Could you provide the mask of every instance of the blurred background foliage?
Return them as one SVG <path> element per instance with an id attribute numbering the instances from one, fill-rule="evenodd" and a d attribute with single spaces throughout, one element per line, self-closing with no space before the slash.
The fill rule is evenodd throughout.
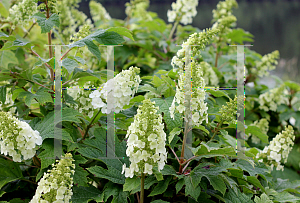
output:
<path id="1" fill-rule="evenodd" d="M 300 16 L 300 1 L 286 0 L 238 0 L 239 8 L 233 10 L 233 14 L 238 18 L 237 27 L 240 27 L 254 35 L 254 40 L 252 49 L 263 55 L 271 52 L 274 50 L 278 50 L 280 54 L 280 58 L 279 63 L 276 69 L 270 72 L 270 75 L 276 75 L 285 81 L 288 80 L 292 80 L 296 82 L 300 82 L 300 28 L 299 24 Z M 197 7 L 197 15 L 195 16 L 191 25 L 200 29 L 204 29 L 211 26 L 212 16 L 211 12 L 216 6 L 219 1 L 217 0 L 199 0 L 199 4 Z M 125 6 L 126 0 L 98 0 L 105 8 L 112 18 L 121 19 L 126 19 Z M 167 22 L 167 10 L 171 8 L 171 3 L 176 1 L 168 0 L 151 0 L 148 11 L 156 12 L 160 18 Z M 82 0 L 78 9 L 86 14 L 91 19 L 89 8 L 89 0 Z M 261 83 L 268 85 L 270 87 L 275 87 L 275 82 L 273 78 L 268 77 L 262 79 Z"/>

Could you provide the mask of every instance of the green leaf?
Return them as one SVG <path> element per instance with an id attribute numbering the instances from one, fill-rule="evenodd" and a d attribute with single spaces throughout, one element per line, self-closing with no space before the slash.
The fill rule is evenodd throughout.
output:
<path id="1" fill-rule="evenodd" d="M 200 146 L 192 150 L 195 156 L 202 157 L 200 158 L 204 157 L 209 158 L 219 156 L 224 156 L 226 155 L 231 156 L 235 156 L 236 154 L 236 153 L 233 147 L 230 146 L 221 148 L 209 147 L 209 146 L 205 144 L 201 144 Z"/>
<path id="2" fill-rule="evenodd" d="M 176 194 L 181 190 L 184 184 L 185 184 L 184 179 L 180 179 L 176 184 L 175 189 L 176 187 Z"/>
<path id="3" fill-rule="evenodd" d="M 0 100 L 2 103 L 3 105 L 5 103 L 6 99 L 6 86 L 1 86 L 0 89 Z"/>
<path id="4" fill-rule="evenodd" d="M 154 167 L 153 169 L 153 173 L 158 181 L 160 181 L 164 179 L 162 173 L 157 170 L 157 167 Z"/>
<path id="5" fill-rule="evenodd" d="M 168 137 L 168 142 L 171 143 L 174 137 L 175 136 L 179 135 L 181 133 L 181 129 L 177 127 L 173 129 L 170 133 Z"/>
<path id="6" fill-rule="evenodd" d="M 88 181 L 86 176 L 90 174 L 80 166 L 79 165 L 79 164 L 83 164 L 87 162 L 87 159 L 84 158 L 80 155 L 76 155 L 73 157 L 75 161 L 75 171 L 73 179 L 75 185 L 80 186 L 87 186 Z"/>
<path id="7" fill-rule="evenodd" d="M 152 203 L 169 203 L 169 202 L 161 200 L 160 198 L 159 200 L 156 200 L 150 202 Z"/>
<path id="8" fill-rule="evenodd" d="M 82 187 L 73 186 L 72 191 L 73 189 L 73 194 L 71 199 L 70 202 L 75 203 L 87 203 L 91 200 L 98 200 L 100 198 L 101 192 L 96 188 L 94 186 L 84 187 L 80 186 Z"/>
<path id="9" fill-rule="evenodd" d="M 21 92 L 19 95 L 19 97 L 25 97 L 25 104 L 30 107 L 31 103 L 33 99 L 38 99 L 36 100 L 40 103 L 38 104 L 45 104 L 47 102 L 53 102 L 52 99 L 51 94 L 47 92 L 49 91 L 49 90 L 45 88 L 41 87 L 43 88 L 38 89 L 38 91 L 34 94 L 30 92 Z"/>
<path id="10" fill-rule="evenodd" d="M 48 139 L 44 140 L 41 147 L 44 149 L 38 156 L 41 160 L 41 169 L 47 168 L 50 165 L 54 163 L 55 163 L 54 150 L 54 140 L 52 139 Z M 65 153 L 61 154 L 64 155 L 64 154 Z"/>
<path id="11" fill-rule="evenodd" d="M 167 179 L 163 181 L 159 181 L 158 183 L 151 192 L 148 196 L 148 197 L 153 196 L 164 193 L 166 190 L 168 186 L 170 181 L 171 181 L 172 177 L 170 176 L 169 175 Z"/>
<path id="12" fill-rule="evenodd" d="M 108 170 L 105 169 L 99 166 L 94 166 L 86 169 L 97 177 L 102 178 L 108 179 L 114 183 L 120 184 L 124 184 L 125 182 L 125 177 L 124 175 L 120 173 L 120 171 L 110 166 L 108 166 Z"/>
<path id="13" fill-rule="evenodd" d="M 161 175 L 175 175 L 176 173 L 175 169 L 170 165 L 167 165 L 167 163 L 161 171 L 159 171 L 163 174 Z"/>
<path id="14" fill-rule="evenodd" d="M 227 36 L 230 40 L 231 39 L 232 42 L 237 42 L 239 44 L 243 44 L 245 42 L 253 42 L 253 35 L 250 33 L 240 28 L 237 29 L 234 29 L 230 32 L 227 34 Z"/>
<path id="15" fill-rule="evenodd" d="M 185 194 L 186 196 L 189 195 L 196 200 L 197 200 L 200 194 L 201 190 L 200 186 L 198 185 L 195 189 L 192 183 L 191 177 L 189 176 L 185 176 L 184 178 L 184 182 L 186 186 L 185 187 Z"/>
<path id="16" fill-rule="evenodd" d="M 10 36 L 2 32 L 0 32 L 0 40 L 4 40 L 13 41 L 17 39 L 13 36 Z M 1 3 L 3 2 L 0 2 L 0 13 L 1 11 Z"/>
<path id="17" fill-rule="evenodd" d="M 226 191 L 226 186 L 223 179 L 219 176 L 209 175 L 205 175 L 209 181 L 211 185 L 212 185 L 214 189 L 219 191 L 224 195 Z"/>
<path id="18" fill-rule="evenodd" d="M 4 51 L 0 51 L 0 70 L 4 68 L 5 69 L 9 68 L 8 67 L 8 64 L 18 64 L 18 60 L 15 56 L 15 55 L 12 51 L 8 50 L 2 50 Z"/>
<path id="19" fill-rule="evenodd" d="M 258 179 L 254 176 L 247 176 L 247 181 L 253 185 L 254 186 L 258 187 L 259 188 L 264 192 L 266 192 L 264 187 L 263 187 Z"/>
<path id="20" fill-rule="evenodd" d="M 1 1 L 0 2 L 0 12 L 1 16 L 4 16 L 2 17 L 7 18 L 9 16 L 10 0 L 3 0 Z"/>
<path id="21" fill-rule="evenodd" d="M 199 129 L 203 131 L 207 134 L 209 135 L 210 133 L 209 132 L 204 126 L 201 125 L 193 127 L 193 129 Z"/>
<path id="22" fill-rule="evenodd" d="M 140 178 L 138 177 L 134 177 L 132 178 L 126 178 L 125 180 L 125 184 L 123 186 L 123 191 L 129 191 L 129 192 L 135 189 L 140 186 L 141 182 Z"/>
<path id="23" fill-rule="evenodd" d="M 132 40 L 135 41 L 131 33 L 131 31 L 124 27 L 112 27 L 105 30 L 109 32 L 110 32 L 112 31 L 118 33 L 119 35 L 123 35 L 123 36 L 127 37 Z"/>
<path id="24" fill-rule="evenodd" d="M 260 198 L 257 196 L 255 196 L 254 201 L 256 203 L 273 203 L 273 201 L 269 199 L 269 198 L 264 192 L 260 197 Z"/>
<path id="25" fill-rule="evenodd" d="M 30 18 L 36 18 L 38 23 L 41 28 L 41 33 L 47 33 L 51 31 L 51 30 L 54 26 L 59 27 L 60 24 L 59 17 L 56 13 L 52 14 L 47 20 L 46 16 L 42 13 L 39 13 L 39 12 L 35 14 Z"/>
<path id="26" fill-rule="evenodd" d="M 54 120 L 54 119 L 56 116 L 57 119 L 58 115 L 54 116 L 54 112 L 49 113 L 45 118 L 34 127 L 34 131 L 35 130 L 39 131 L 40 135 L 43 139 L 43 140 L 47 138 L 54 138 L 54 134 L 56 127 L 57 124 L 63 121 L 80 122 L 80 121 L 77 117 L 82 115 L 75 110 L 70 108 L 63 108 L 61 112 L 57 112 L 57 113 L 61 113 L 61 120 Z M 72 138 L 66 130 L 62 129 L 62 140 L 64 140 L 74 142 L 72 139 Z"/>
<path id="27" fill-rule="evenodd" d="M 23 178 L 22 172 L 19 166 L 14 162 L 4 159 L 1 158 L 0 161 L 0 189 L 5 185 L 10 182 Z"/>
<path id="28" fill-rule="evenodd" d="M 70 74 L 73 72 L 76 67 L 79 67 L 78 63 L 74 60 L 69 58 L 65 58 L 67 59 L 63 59 L 62 62 L 62 66 L 67 69 L 67 70 L 69 73 Z"/>
<path id="29" fill-rule="evenodd" d="M 273 201 L 282 202 L 292 202 L 296 203 L 300 201 L 300 197 L 295 196 L 287 192 L 280 192 L 282 193 L 278 193 L 274 198 Z"/>
<path id="30" fill-rule="evenodd" d="M 254 126 L 247 126 L 246 130 L 245 128 L 245 132 L 248 136 L 250 132 L 251 134 L 256 136 L 264 143 L 269 143 L 268 140 L 268 136 L 266 134 L 262 133 L 260 129 L 258 127 Z"/>
<path id="31" fill-rule="evenodd" d="M 158 112 L 161 113 L 163 112 L 164 114 L 163 118 L 167 125 L 167 127 L 170 131 L 175 128 L 182 125 L 180 114 L 176 113 L 174 116 L 174 121 L 171 117 L 170 114 L 169 109 L 171 106 L 174 96 L 163 99 L 159 98 L 155 98 L 151 99 L 152 102 L 155 101 L 155 106 L 158 106 L 159 108 Z"/>
<path id="32" fill-rule="evenodd" d="M 220 97 L 224 96 L 228 98 L 229 99 L 230 98 L 226 92 L 225 91 L 217 90 L 206 90 L 206 92 L 208 92 L 212 94 L 212 95 L 216 97 Z"/>
<path id="33" fill-rule="evenodd" d="M 249 198 L 251 197 L 249 197 L 243 193 L 240 192 L 240 190 L 237 190 L 238 193 L 235 193 L 234 190 L 233 190 L 229 188 L 229 189 L 228 193 L 227 191 L 224 197 L 225 201 L 225 203 L 243 203 L 241 202 L 249 203 L 253 203 L 253 201 Z"/>

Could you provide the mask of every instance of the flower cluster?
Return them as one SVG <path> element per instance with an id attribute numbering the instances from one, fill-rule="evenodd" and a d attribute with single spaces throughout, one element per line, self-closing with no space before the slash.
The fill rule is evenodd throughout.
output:
<path id="1" fill-rule="evenodd" d="M 262 118 L 264 119 L 260 119 L 259 121 L 256 121 L 252 124 L 250 125 L 260 128 L 262 133 L 267 134 L 267 133 L 269 129 L 269 123 L 267 119 L 266 118 Z M 251 140 L 252 140 L 252 142 L 257 144 L 260 143 L 260 139 L 254 135 L 252 135 Z M 251 135 L 250 133 L 248 138 L 248 135 L 246 138 L 246 141 Z"/>
<path id="2" fill-rule="evenodd" d="M 227 0 L 223 1 L 220 1 L 217 5 L 217 9 L 215 10 L 214 8 L 213 13 L 213 20 L 214 24 L 213 24 L 212 28 L 216 28 L 220 30 L 219 35 L 216 39 L 216 42 L 217 46 L 220 46 L 220 38 L 222 38 L 222 41 L 225 42 L 230 43 L 230 40 L 227 39 L 226 34 L 230 32 L 232 27 L 234 26 L 236 21 L 237 21 L 236 17 L 233 15 L 232 14 L 232 10 L 234 7 L 238 7 L 236 0 Z"/>
<path id="3" fill-rule="evenodd" d="M 239 115 L 240 114 L 236 111 L 242 109 L 243 109 L 244 105 L 244 96 L 242 95 L 238 97 L 236 95 L 235 97 L 232 101 L 231 97 L 229 102 L 225 102 L 228 104 L 226 106 L 224 105 L 223 104 L 219 112 L 220 114 L 221 120 L 224 124 L 225 122 L 228 123 L 229 125 L 232 124 L 236 124 L 237 120 L 236 119 Z"/>
<path id="4" fill-rule="evenodd" d="M 236 7 L 237 9 L 238 5 L 236 1 L 237 0 L 227 0 L 223 1 L 220 1 L 217 5 L 217 9 L 214 9 L 213 12 L 213 21 L 216 22 L 221 19 L 225 18 L 229 16 L 232 16 L 232 8 Z"/>
<path id="5" fill-rule="evenodd" d="M 93 25 L 90 19 L 87 19 L 87 16 L 82 12 L 76 9 L 78 6 L 80 2 L 80 0 L 60 0 L 62 1 L 57 1 L 57 9 L 59 13 L 60 23 L 59 30 L 58 30 L 62 35 L 62 37 L 65 43 L 68 44 L 71 37 L 71 36 L 75 34 L 75 30 L 80 26 L 87 24 L 93 29 Z"/>
<path id="6" fill-rule="evenodd" d="M 173 70 L 176 70 L 178 68 L 183 71 L 184 71 L 185 53 L 185 46 L 190 45 L 196 45 L 198 46 L 193 46 L 191 50 L 192 50 L 192 56 L 200 55 L 200 51 L 204 49 L 205 48 L 207 43 L 214 37 L 219 30 L 217 29 L 206 29 L 199 33 L 195 33 L 190 36 L 186 42 L 184 42 L 182 47 L 179 51 L 178 49 L 177 55 L 172 58 L 171 64 L 173 68 Z"/>
<path id="7" fill-rule="evenodd" d="M 128 105 L 131 99 L 137 91 L 139 84 L 141 80 L 138 74 L 140 71 L 140 69 L 136 67 L 130 67 L 129 70 L 124 70 L 115 77 L 107 81 L 103 86 L 101 91 L 97 90 L 93 91 L 89 96 L 92 100 L 91 105 L 96 109 L 101 108 L 102 113 L 108 114 L 112 111 L 119 113 L 125 105 Z M 113 98 L 114 103 L 107 103 L 107 98 Z M 105 99 L 106 103 L 102 101 Z"/>
<path id="8" fill-rule="evenodd" d="M 15 29 L 15 27 L 17 24 L 22 26 L 26 26 L 31 20 L 30 17 L 36 13 L 37 12 L 38 12 L 37 8 L 37 4 L 35 0 L 23 0 L 23 1 L 16 5 L 12 6 L 9 10 L 9 15 L 7 19 L 7 20 L 12 22 L 12 29 Z"/>
<path id="9" fill-rule="evenodd" d="M 208 111 L 207 103 L 204 102 L 205 98 L 205 89 L 204 91 L 205 83 L 204 78 L 202 78 L 202 74 L 203 74 L 201 66 L 196 62 L 192 60 L 191 64 L 192 76 L 192 87 L 195 87 L 192 89 L 191 96 L 191 102 L 192 120 L 192 124 L 197 126 L 201 125 L 204 120 L 208 123 L 208 118 L 207 109 Z M 176 93 L 174 99 L 170 108 L 169 107 L 171 118 L 175 119 L 174 118 L 175 107 L 179 113 L 183 113 L 185 109 L 184 102 L 185 104 L 185 82 L 186 78 L 185 73 L 180 73 L 182 74 L 179 74 L 178 86 L 176 86 Z M 175 106 L 175 101 L 178 105 L 179 106 Z"/>
<path id="10" fill-rule="evenodd" d="M 215 86 L 213 87 L 217 87 L 219 83 L 218 77 L 217 76 L 215 72 L 209 63 L 208 63 L 204 61 L 203 61 L 199 63 L 201 64 L 200 65 L 203 71 L 203 77 L 205 81 L 205 84 Z"/>
<path id="11" fill-rule="evenodd" d="M 151 15 L 147 12 L 147 8 L 149 7 L 150 1 L 148 0 L 130 0 L 130 2 L 128 2 L 125 4 L 126 8 L 125 11 L 126 15 L 130 18 L 136 18 L 140 20 L 144 20 L 149 21 L 147 20 L 151 21 L 152 19 Z M 137 27 L 134 24 L 133 28 Z"/>
<path id="12" fill-rule="evenodd" d="M 185 25 L 193 23 L 192 22 L 192 18 L 196 16 L 197 12 L 196 8 L 198 5 L 198 1 L 196 0 L 177 0 L 175 4 L 175 2 L 172 3 L 172 10 L 168 10 L 167 14 L 168 18 L 168 22 L 172 22 L 177 21 Z"/>
<path id="13" fill-rule="evenodd" d="M 284 170 L 284 166 L 281 163 L 282 159 L 285 164 L 287 162 L 288 156 L 293 147 L 295 138 L 294 131 L 292 127 L 293 126 L 288 125 L 282 133 L 277 134 L 275 138 L 271 141 L 269 146 L 266 146 L 263 150 L 258 153 L 257 152 L 256 158 L 257 158 L 259 162 L 263 162 L 269 165 L 270 165 L 272 170 L 275 165 L 277 171 L 278 170 Z"/>
<path id="14" fill-rule="evenodd" d="M 264 55 L 261 59 L 261 61 L 256 62 L 256 68 L 251 68 L 251 72 L 254 74 L 256 74 L 260 77 L 267 76 L 269 75 L 269 72 L 267 71 L 274 70 L 275 68 L 275 67 L 278 63 L 279 55 L 279 51 L 276 50 L 271 53 Z"/>
<path id="15" fill-rule="evenodd" d="M 162 122 L 162 116 L 156 112 L 160 108 L 154 106 L 155 102 L 151 102 L 150 99 L 145 99 L 142 103 L 144 104 L 138 107 L 137 113 L 134 117 L 134 122 L 129 126 L 128 131 L 126 135 L 127 141 L 127 146 L 126 155 L 128 156 L 131 163 L 129 168 L 126 168 L 126 164 L 123 165 L 122 175 L 125 171 L 125 177 L 133 177 L 134 174 L 138 175 L 139 172 L 147 174 L 152 174 L 154 165 L 158 164 L 158 169 L 159 171 L 163 169 L 166 162 L 167 156 L 165 145 L 166 137 L 164 130 L 164 126 Z"/>
<path id="16" fill-rule="evenodd" d="M 75 86 L 71 87 L 73 88 L 68 88 L 67 92 L 73 99 L 76 103 L 70 103 L 70 107 L 76 109 L 81 113 L 88 116 L 88 117 L 92 118 L 94 114 L 94 109 L 91 103 L 93 99 L 89 98 L 90 93 L 91 95 L 92 90 L 89 90 L 96 87 L 89 81 L 88 82 L 84 84 L 83 88 L 80 88 L 78 84 L 75 83 Z"/>
<path id="17" fill-rule="evenodd" d="M 111 19 L 111 18 L 109 14 L 103 6 L 99 3 L 95 1 L 90 1 L 89 5 L 90 9 L 90 11 L 92 18 L 95 21 L 93 22 L 103 21 L 101 22 L 106 21 L 112 20 Z"/>
<path id="18" fill-rule="evenodd" d="M 13 156 L 12 157 L 15 162 L 20 162 L 23 160 L 31 159 L 35 154 L 37 149 L 37 145 L 42 145 L 42 137 L 40 136 L 38 131 L 34 130 L 30 127 L 28 123 L 21 121 L 14 117 L 8 112 L 0 112 L 0 138 L 1 154 Z"/>
<path id="19" fill-rule="evenodd" d="M 61 160 L 56 160 L 57 164 L 52 164 L 53 169 L 46 171 L 50 173 L 44 173 L 44 175 L 39 182 L 37 187 L 36 192 L 30 203 L 68 203 L 71 198 L 73 194 L 72 189 L 73 183 L 73 179 L 72 175 L 74 175 L 75 171 L 75 164 L 71 164 L 74 160 L 71 153 L 67 153 Z"/>
<path id="20" fill-rule="evenodd" d="M 75 42 L 84 38 L 90 34 L 91 33 L 90 28 L 91 30 L 91 26 L 88 24 L 84 24 L 86 25 L 81 26 L 78 32 L 74 34 L 75 35 L 71 37 L 70 40 L 73 40 L 71 41 Z"/>
<path id="21" fill-rule="evenodd" d="M 287 95 L 288 97 L 288 91 L 285 86 L 286 85 L 281 85 L 280 87 L 271 89 L 270 91 L 264 93 L 259 96 L 258 101 L 260 105 L 259 108 L 266 111 L 273 110 L 271 111 L 276 111 L 278 105 L 283 104 L 288 104 L 289 102 Z"/>

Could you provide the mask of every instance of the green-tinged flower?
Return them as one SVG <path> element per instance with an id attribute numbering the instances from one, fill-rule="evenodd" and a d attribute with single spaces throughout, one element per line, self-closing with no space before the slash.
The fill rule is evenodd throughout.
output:
<path id="1" fill-rule="evenodd" d="M 262 133 L 267 134 L 267 133 L 269 129 L 269 123 L 267 119 L 266 118 L 262 118 L 264 119 L 260 119 L 259 121 L 256 121 L 252 124 L 250 125 L 260 128 Z M 260 139 L 254 135 L 250 136 L 252 135 L 250 133 L 249 136 L 246 137 L 246 140 L 251 136 L 252 142 L 257 144 L 260 143 Z"/>
<path id="2" fill-rule="evenodd" d="M 70 107 L 76 109 L 81 113 L 91 118 L 93 117 L 95 111 L 92 105 L 92 99 L 88 97 L 91 94 L 92 90 L 89 90 L 93 88 L 95 89 L 95 85 L 90 82 L 92 81 L 87 81 L 81 88 L 76 82 L 72 88 L 68 88 L 67 91 L 68 95 L 70 95 L 76 103 L 74 103 L 70 102 Z"/>
<path id="3" fill-rule="evenodd" d="M 163 169 L 166 162 L 167 156 L 165 145 L 166 137 L 164 130 L 164 126 L 162 122 L 162 116 L 156 112 L 160 108 L 154 106 L 155 102 L 151 102 L 149 99 L 145 99 L 142 103 L 144 104 L 138 107 L 137 113 L 134 117 L 134 121 L 129 127 L 126 135 L 127 141 L 127 146 L 126 155 L 128 156 L 131 163 L 129 168 L 126 168 L 126 164 L 124 164 L 122 174 L 125 172 L 125 177 L 132 177 L 141 173 L 152 174 L 154 165 L 158 164 L 158 169 L 159 171 Z"/>
<path id="4" fill-rule="evenodd" d="M 66 156 L 62 156 L 61 160 L 56 160 L 57 164 L 52 164 L 53 169 L 46 171 L 50 173 L 44 173 L 44 175 L 39 182 L 37 187 L 36 192 L 30 203 L 68 203 L 71 198 L 73 194 L 72 189 L 73 183 L 73 179 L 72 175 L 74 175 L 75 170 L 75 164 L 73 164 L 74 160 L 71 153 L 68 153 L 64 155 Z"/>
<path id="5" fill-rule="evenodd" d="M 122 110 L 124 106 L 129 104 L 130 100 L 134 95 L 137 91 L 139 84 L 141 81 L 139 75 L 140 69 L 136 67 L 131 66 L 128 70 L 124 70 L 115 77 L 107 81 L 102 87 L 101 91 L 97 90 L 93 91 L 89 96 L 92 100 L 91 104 L 95 110 L 101 108 L 102 113 L 106 113 L 108 114 L 112 111 L 118 113 Z M 107 98 L 112 98 L 115 103 L 107 103 Z"/>
<path id="6" fill-rule="evenodd" d="M 90 34 L 91 34 L 91 30 L 90 32 L 91 26 L 88 24 L 86 24 L 82 26 L 81 25 L 79 31 L 76 33 L 69 39 L 74 42 L 75 42 L 84 38 Z"/>
<path id="7" fill-rule="evenodd" d="M 80 1 L 81 0 L 62 0 L 57 2 L 57 10 L 59 11 L 60 23 L 60 24 L 58 32 L 61 33 L 63 39 L 66 44 L 68 44 L 71 36 L 75 34 L 75 30 L 81 26 L 86 24 L 90 26 L 90 29 L 93 29 L 93 25 L 90 19 L 87 19 L 87 16 L 82 12 L 76 9 L 77 8 Z"/>
<path id="8" fill-rule="evenodd" d="M 217 87 L 219 83 L 219 81 L 218 77 L 213 69 L 210 64 L 204 61 L 203 61 L 199 63 L 201 64 L 200 65 L 203 71 L 203 77 L 205 81 L 205 84 L 212 86 Z"/>
<path id="9" fill-rule="evenodd" d="M 219 31 L 218 29 L 206 29 L 199 33 L 195 33 L 191 35 L 190 36 L 186 42 L 184 42 L 182 48 L 177 52 L 177 56 L 174 56 L 172 59 L 171 66 L 172 64 L 173 70 L 179 69 L 178 68 L 184 71 L 185 53 L 185 46 L 190 45 L 196 45 L 191 47 L 192 53 L 191 51 L 191 56 L 194 57 L 198 55 L 200 55 L 200 51 L 204 49 L 206 46 L 214 37 Z"/>
<path id="10" fill-rule="evenodd" d="M 37 7 L 37 2 L 34 0 L 23 0 L 23 1 L 13 6 L 9 9 L 9 15 L 7 19 L 7 20 L 13 22 L 12 29 L 15 29 L 15 26 L 18 25 L 24 26 L 28 25 L 29 22 L 33 20 L 29 18 L 31 17 L 31 16 L 38 12 Z"/>
<path id="11" fill-rule="evenodd" d="M 239 113 L 237 113 L 237 110 L 243 109 L 244 105 L 244 96 L 240 95 L 242 96 L 237 97 L 236 95 L 235 98 L 232 100 L 231 98 L 229 102 L 225 102 L 228 104 L 226 106 L 224 105 L 223 104 L 219 112 L 221 116 L 221 118 L 220 118 L 223 123 L 227 123 L 226 122 L 230 125 L 231 124 L 236 124 L 237 120 L 236 119 L 238 115 L 239 117 Z"/>
<path id="12" fill-rule="evenodd" d="M 16 117 L 13 117 L 10 113 L 6 112 L 0 112 L 0 138 L 1 154 L 13 156 L 12 157 L 15 162 L 20 162 L 24 160 L 31 159 L 35 154 L 38 147 L 35 145 L 42 145 L 42 137 L 40 136 L 38 131 L 32 129 L 29 124 L 23 121 L 19 121 Z"/>
<path id="13" fill-rule="evenodd" d="M 281 87 L 271 89 L 271 90 L 260 95 L 258 99 L 257 99 L 260 105 L 259 108 L 263 110 L 268 111 L 270 110 L 275 111 L 277 110 L 277 106 L 281 104 L 287 104 L 289 103 L 288 96 L 288 91 L 285 86 L 284 84 L 280 86 Z"/>
<path id="14" fill-rule="evenodd" d="M 125 4 L 126 8 L 125 11 L 126 15 L 130 18 L 136 18 L 140 20 L 142 20 L 151 21 L 152 19 L 151 15 L 147 12 L 147 8 L 149 7 L 150 1 L 148 0 L 130 0 L 130 2 L 128 2 Z"/>
<path id="15" fill-rule="evenodd" d="M 231 28 L 235 26 L 235 22 L 237 21 L 236 17 L 232 14 L 232 10 L 235 6 L 236 9 L 238 6 L 236 0 L 227 0 L 223 1 L 220 1 L 217 5 L 217 9 L 213 9 L 213 21 L 214 23 L 212 27 L 213 28 L 219 29 L 220 31 L 217 38 L 216 37 L 215 42 L 219 48 L 222 42 L 229 43 L 230 43 L 230 41 L 226 36 L 230 31 L 231 33 Z"/>
<path id="16" fill-rule="evenodd" d="M 256 74 L 260 77 L 267 76 L 269 75 L 269 72 L 267 72 L 275 69 L 277 64 L 278 64 L 279 55 L 279 51 L 276 50 L 271 53 L 264 55 L 261 59 L 261 61 L 257 61 L 256 64 L 256 68 L 251 68 L 251 72 L 254 74 Z"/>
<path id="17" fill-rule="evenodd" d="M 283 159 L 283 163 L 287 163 L 288 156 L 293 147 L 295 138 L 294 131 L 292 126 L 288 125 L 282 132 L 282 133 L 277 134 L 275 138 L 271 141 L 269 146 L 266 146 L 263 150 L 259 152 L 256 156 L 259 162 L 263 162 L 270 166 L 271 166 L 272 171 L 274 166 L 276 167 L 276 170 L 284 170 L 284 166 L 280 164 Z"/>
<path id="18" fill-rule="evenodd" d="M 172 10 L 168 10 L 167 14 L 168 18 L 168 22 L 172 22 L 177 21 L 185 25 L 190 24 L 192 23 L 192 19 L 196 16 L 197 12 L 196 8 L 198 4 L 198 1 L 196 0 L 177 0 L 175 4 L 175 2 L 172 3 Z"/>
<path id="19" fill-rule="evenodd" d="M 224 1 L 220 1 L 217 5 L 217 9 L 214 9 L 213 12 L 213 22 L 217 22 L 218 20 L 232 15 L 232 9 L 238 7 L 236 0 L 226 0 Z"/>
<path id="20" fill-rule="evenodd" d="M 98 2 L 94 1 L 90 1 L 89 5 L 90 9 L 90 11 L 92 18 L 96 24 L 98 21 L 102 21 L 103 22 L 111 20 L 111 18 L 109 14 L 103 6 Z"/>

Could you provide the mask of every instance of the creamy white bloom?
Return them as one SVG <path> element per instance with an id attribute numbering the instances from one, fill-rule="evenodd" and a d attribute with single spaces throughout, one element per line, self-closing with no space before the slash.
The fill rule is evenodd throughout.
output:
<path id="1" fill-rule="evenodd" d="M 74 168 L 75 170 L 75 164 L 71 164 L 74 160 L 71 153 L 67 153 L 64 157 L 63 155 L 61 160 L 56 160 L 57 164 L 52 164 L 52 169 L 47 171 L 50 173 L 44 173 L 44 176 L 40 180 L 37 187 L 36 192 L 30 203 L 41 202 L 49 202 L 64 203 L 68 203 L 71 198 L 73 194 L 72 190 L 73 182 L 73 177 L 70 177 L 75 174 Z"/>
<path id="2" fill-rule="evenodd" d="M 28 123 L 21 121 L 14 117 L 10 113 L 4 112 L 0 112 L 0 138 L 1 154 L 8 155 L 12 156 L 13 160 L 17 162 L 20 162 L 24 160 L 31 159 L 34 155 L 37 149 L 37 145 L 42 145 L 42 137 L 40 136 L 38 131 L 32 129 Z"/>
<path id="3" fill-rule="evenodd" d="M 155 102 L 151 102 L 149 99 L 143 100 L 143 105 L 138 107 L 137 113 L 134 118 L 134 122 L 130 126 L 125 137 L 128 138 L 127 143 L 127 147 L 126 154 L 129 158 L 131 164 L 129 168 L 127 168 L 125 163 L 123 167 L 122 174 L 125 173 L 125 177 L 133 177 L 134 174 L 144 173 L 148 174 L 152 174 L 153 167 L 158 164 L 158 170 L 162 170 L 165 164 L 167 155 L 165 146 L 166 136 L 162 122 L 162 117 L 160 114 L 156 114 L 159 108 L 154 106 Z"/>
<path id="4" fill-rule="evenodd" d="M 272 168 L 276 165 L 276 170 L 284 170 L 284 168 L 281 164 L 281 160 L 284 163 L 288 162 L 287 161 L 288 155 L 292 149 L 292 148 L 294 144 L 293 140 L 295 139 L 294 132 L 292 126 L 289 126 L 285 128 L 285 130 L 281 133 L 277 134 L 275 138 L 271 141 L 269 146 L 267 146 L 263 149 L 264 150 L 259 152 L 256 156 L 257 159 L 262 160 Z"/>
<path id="5" fill-rule="evenodd" d="M 122 110 L 124 106 L 129 104 L 131 99 L 137 91 L 139 84 L 142 81 L 137 73 L 139 73 L 139 68 L 135 67 L 130 67 L 129 70 L 124 70 L 115 77 L 107 81 L 102 87 L 101 91 L 97 90 L 91 93 L 89 97 L 93 100 L 91 103 L 94 109 L 101 109 L 101 113 L 108 114 L 112 111 L 118 113 Z M 114 101 L 111 103 L 107 103 L 108 98 L 110 98 Z"/>
<path id="6" fill-rule="evenodd" d="M 168 10 L 167 14 L 168 18 L 168 22 L 173 22 L 177 20 L 181 23 L 185 25 L 192 23 L 192 19 L 196 16 L 197 12 L 196 8 L 198 4 L 198 1 L 196 0 L 177 0 L 176 3 L 174 1 L 171 6 L 172 8 L 172 10 Z"/>

